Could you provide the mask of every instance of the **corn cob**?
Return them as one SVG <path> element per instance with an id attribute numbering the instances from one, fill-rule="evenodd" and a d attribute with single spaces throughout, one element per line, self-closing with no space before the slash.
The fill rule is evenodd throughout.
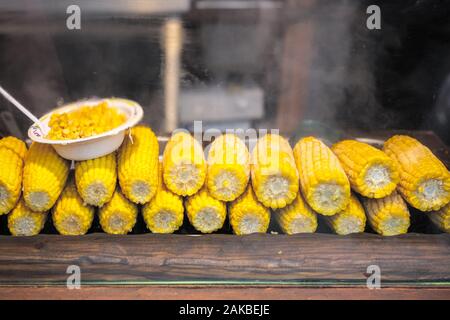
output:
<path id="1" fill-rule="evenodd" d="M 409 211 L 402 197 L 395 191 L 391 195 L 380 199 L 371 199 L 367 198 L 364 200 L 364 204 L 368 220 L 372 228 L 379 234 L 386 236 L 397 235 L 406 233 L 410 225 L 410 216 Z"/>
<path id="2" fill-rule="evenodd" d="M 449 203 L 438 211 L 429 213 L 428 215 L 433 223 L 434 224 L 441 230 L 446 233 L 450 233 L 450 203 Z"/>
<path id="3" fill-rule="evenodd" d="M 0 215 L 8 213 L 9 211 L 13 209 L 19 199 L 22 187 L 23 165 L 23 161 L 17 153 L 10 149 L 4 146 L 0 146 L 0 159 L 1 163 L 0 170 Z"/>
<path id="4" fill-rule="evenodd" d="M 100 207 L 111 200 L 113 194 L 116 187 L 117 176 L 116 163 L 116 156 L 114 152 L 110 154 L 99 158 L 84 161 L 76 162 L 75 167 L 75 176 L 77 189 L 80 195 L 86 204 Z"/>
<path id="5" fill-rule="evenodd" d="M 223 202 L 212 197 L 208 192 L 207 188 L 205 186 L 197 193 L 187 198 L 185 206 L 186 206 L 186 210 L 189 221 L 195 229 L 203 233 L 210 233 L 219 230 L 224 224 L 226 217 L 226 204 Z"/>
<path id="6" fill-rule="evenodd" d="M 88 205 L 84 204 L 82 199 L 78 193 L 74 181 L 69 181 L 53 209 L 52 214 L 53 223 L 58 232 L 63 235 L 83 235 L 87 233 L 91 226 L 94 218 L 95 210 L 94 208 Z"/>
<path id="7" fill-rule="evenodd" d="M 344 140 L 333 145 L 332 150 L 338 158 L 344 170 L 347 175 L 353 190 L 366 197 L 373 198 L 381 198 L 386 196 L 394 191 L 399 181 L 399 174 L 394 161 L 382 151 L 365 143 L 354 140 Z"/>
<path id="8" fill-rule="evenodd" d="M 189 196 L 194 194 L 203 186 L 206 175 L 206 163 L 201 145 L 190 134 L 183 132 L 178 132 L 171 137 L 166 146 L 163 156 L 163 174 L 164 182 L 167 188 L 174 193 L 183 196 Z"/>
<path id="9" fill-rule="evenodd" d="M 8 228 L 10 232 L 13 236 L 30 236 L 39 234 L 44 227 L 47 216 L 47 212 L 35 212 L 26 207 L 23 199 L 20 199 L 14 209 L 9 213 L 8 218 Z"/>
<path id="10" fill-rule="evenodd" d="M 273 209 L 282 208 L 293 202 L 298 192 L 299 186 L 299 178 L 292 150 L 288 141 L 279 135 L 271 134 L 267 134 L 258 140 L 252 154 L 252 167 L 251 172 L 253 189 L 259 201 L 264 205 Z"/>
<path id="11" fill-rule="evenodd" d="M 159 163 L 160 172 L 158 189 L 155 195 L 150 202 L 145 205 L 142 210 L 143 217 L 146 224 L 150 231 L 154 233 L 172 233 L 180 228 L 183 222 L 184 214 L 183 198 L 175 194 L 166 188 L 165 188 L 162 177 L 162 162 Z"/>
<path id="12" fill-rule="evenodd" d="M 332 229 L 336 234 L 341 235 L 347 235 L 353 233 L 359 233 L 364 232 L 366 224 L 366 217 L 365 212 L 363 207 L 355 195 L 351 195 L 350 200 L 346 208 L 342 211 L 332 216 L 325 217 L 326 222 Z"/>
<path id="13" fill-rule="evenodd" d="M 262 205 L 258 200 L 252 188 L 251 184 L 249 184 L 245 192 L 230 205 L 229 214 L 230 223 L 235 234 L 240 235 L 255 233 L 265 233 L 269 227 L 270 219 L 270 213 L 269 209 Z"/>
<path id="14" fill-rule="evenodd" d="M 249 180 L 250 173 L 249 152 L 244 142 L 234 134 L 224 134 L 214 140 L 208 153 L 207 186 L 209 191 L 212 196 L 219 200 L 226 201 L 233 201 L 244 192 Z"/>
<path id="15" fill-rule="evenodd" d="M 438 210 L 450 202 L 450 173 L 442 162 L 425 146 L 415 139 L 408 136 L 401 135 L 397 135 L 392 137 L 385 142 L 383 150 L 393 159 L 398 163 L 400 178 L 398 190 L 408 203 L 412 206 L 422 211 Z"/>
<path id="16" fill-rule="evenodd" d="M 302 193 L 298 193 L 295 199 L 292 203 L 285 207 L 281 209 L 277 209 L 275 212 L 275 218 L 284 233 L 291 235 L 291 234 L 304 233 L 312 233 L 316 231 L 318 225 L 316 213 L 312 210 L 304 200 L 301 194 Z"/>
<path id="17" fill-rule="evenodd" d="M 26 144 L 21 140 L 17 138 L 12 136 L 8 136 L 0 140 L 0 147 L 5 147 L 10 149 L 18 154 L 22 160 L 25 158 L 27 150 Z"/>
<path id="18" fill-rule="evenodd" d="M 345 209 L 350 199 L 350 184 L 346 175 L 338 159 L 330 149 L 321 141 L 313 137 L 306 137 L 299 140 L 294 148 L 294 155 L 298 170 L 300 174 L 300 184 L 302 193 L 306 201 L 315 212 L 329 216 Z"/>
<path id="19" fill-rule="evenodd" d="M 110 202 L 103 206 L 99 211 L 99 216 L 100 224 L 102 228 L 106 233 L 113 234 L 126 234 L 132 230 L 136 222 L 137 218 L 138 210 L 136 205 L 125 197 L 118 188 L 114 193 L 114 194 Z"/>
<path id="20" fill-rule="evenodd" d="M 150 128 L 143 126 L 138 126 L 130 129 L 131 138 L 127 138 L 120 149 L 118 157 L 118 171 L 119 181 L 123 195 L 133 202 L 139 204 L 143 204 L 149 202 L 155 194 L 158 186 L 158 178 L 159 144 L 154 133 Z"/>
<path id="21" fill-rule="evenodd" d="M 24 199 L 26 204 L 31 210 L 40 212 L 49 210 L 55 203 L 62 191 L 66 182 L 69 173 L 70 163 L 59 156 L 55 151 L 51 145 L 37 143 L 33 143 L 30 148 L 25 158 L 25 162 L 23 174 L 23 185 Z"/>

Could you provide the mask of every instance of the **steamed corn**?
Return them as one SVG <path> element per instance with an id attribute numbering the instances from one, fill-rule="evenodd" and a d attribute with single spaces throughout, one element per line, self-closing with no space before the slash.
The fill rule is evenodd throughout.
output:
<path id="1" fill-rule="evenodd" d="M 429 213 L 428 215 L 433 224 L 437 226 L 438 228 L 444 232 L 449 233 L 450 233 L 450 203 L 449 203 L 438 211 Z"/>
<path id="2" fill-rule="evenodd" d="M 450 202 L 450 173 L 442 162 L 425 146 L 415 139 L 408 136 L 400 135 L 396 135 L 387 140 L 384 144 L 383 150 L 393 159 L 398 163 L 400 178 L 398 190 L 407 202 L 412 206 L 422 211 L 427 211 L 438 210 Z"/>
<path id="3" fill-rule="evenodd" d="M 140 126 L 130 129 L 130 138 L 128 136 L 120 149 L 118 157 L 118 173 L 120 186 L 123 193 L 128 199 L 137 204 L 144 204 L 150 201 L 155 194 L 158 186 L 158 169 L 159 145 L 156 137 L 153 131 L 149 127 Z"/>
<path id="4" fill-rule="evenodd" d="M 363 207 L 355 195 L 351 195 L 350 200 L 346 208 L 342 211 L 332 216 L 325 217 L 326 222 L 335 233 L 339 235 L 347 235 L 353 233 L 359 233 L 364 232 L 366 224 L 366 217 L 365 212 Z"/>
<path id="5" fill-rule="evenodd" d="M 250 162 L 248 149 L 243 141 L 234 134 L 224 134 L 215 139 L 212 143 L 209 150 L 208 155 L 207 186 L 209 191 L 212 196 L 219 200 L 226 201 L 233 201 L 244 192 L 249 180 L 250 172 Z"/>
<path id="6" fill-rule="evenodd" d="M 64 188 L 69 172 L 70 162 L 60 157 L 56 152 L 51 145 L 43 144 L 34 142 L 27 153 L 24 166 L 23 175 L 23 191 L 25 203 L 31 210 L 40 212 L 49 210 L 55 203 Z"/>
<path id="7" fill-rule="evenodd" d="M 252 188 L 251 184 L 249 184 L 245 192 L 237 199 L 231 203 L 229 210 L 229 217 L 230 223 L 235 234 L 240 235 L 255 233 L 265 233 L 268 229 L 270 221 L 270 210 L 259 202 Z"/>
<path id="8" fill-rule="evenodd" d="M 87 233 L 91 226 L 94 218 L 95 210 L 94 208 L 84 203 L 78 193 L 74 181 L 69 181 L 57 202 L 52 211 L 52 216 L 53 224 L 59 233 L 63 235 L 83 235 Z"/>
<path id="9" fill-rule="evenodd" d="M 314 211 L 323 215 L 331 216 L 345 209 L 350 199 L 350 183 L 338 159 L 330 149 L 321 141 L 313 137 L 306 137 L 299 140 L 294 148 L 294 155 L 298 170 L 300 174 L 300 184 L 302 193 L 306 201 Z"/>
<path id="10" fill-rule="evenodd" d="M 282 209 L 278 209 L 274 212 L 274 216 L 279 225 L 283 232 L 290 235 L 300 233 L 312 233 L 316 231 L 318 225 L 316 212 L 314 212 L 304 200 L 300 192 L 296 197 L 292 203 Z"/>
<path id="11" fill-rule="evenodd" d="M 187 216 L 191 225 L 197 230 L 203 233 L 210 233 L 219 230 L 224 224 L 226 217 L 226 204 L 222 201 L 213 198 L 209 193 L 206 187 L 204 187 L 197 193 L 187 198 L 185 206 L 186 208 Z"/>
<path id="12" fill-rule="evenodd" d="M 134 203 L 130 201 L 121 193 L 119 189 L 116 189 L 112 198 L 111 201 L 99 209 L 99 216 L 100 224 L 103 230 L 104 231 L 109 234 L 126 234 L 130 232 L 133 228 L 136 223 L 138 211 L 137 207 Z"/>
<path id="13" fill-rule="evenodd" d="M 374 198 L 381 198 L 386 196 L 394 191 L 399 181 L 399 175 L 394 161 L 382 151 L 365 143 L 354 140 L 345 140 L 337 143 L 332 146 L 332 150 L 336 155 L 349 179 L 352 189 L 365 197 Z"/>
<path id="14" fill-rule="evenodd" d="M 254 192 L 260 202 L 264 205 L 273 209 L 282 208 L 293 202 L 298 192 L 299 186 L 299 177 L 292 150 L 287 140 L 280 136 L 275 134 L 267 134 L 258 140 L 252 154 L 252 160 L 251 179 Z"/>
<path id="15" fill-rule="evenodd" d="M 180 228 L 183 223 L 184 211 L 183 201 L 182 197 L 173 193 L 165 187 L 162 177 L 162 164 L 160 161 L 159 165 L 160 169 L 159 186 L 155 196 L 153 197 L 151 201 L 144 206 L 142 210 L 142 214 L 145 222 L 149 230 L 154 233 L 172 233 Z"/>
<path id="16" fill-rule="evenodd" d="M 15 207 L 8 215 L 8 228 L 10 232 L 13 236 L 30 236 L 39 234 L 44 227 L 47 217 L 47 212 L 35 212 L 26 207 L 23 199 L 20 199 Z"/>
<path id="17" fill-rule="evenodd" d="M 0 145 L 0 163 L 1 161 L 0 170 L 0 215 L 5 214 L 12 210 L 16 204 L 20 196 L 22 187 L 23 165 L 23 161 L 19 154 L 3 145 Z"/>
<path id="18" fill-rule="evenodd" d="M 15 152 L 19 155 L 22 160 L 25 158 L 27 151 L 27 147 L 25 143 L 21 140 L 15 137 L 11 136 L 3 137 L 0 141 L 0 147 L 5 147 Z"/>
<path id="19" fill-rule="evenodd" d="M 398 235 L 406 233 L 410 225 L 410 214 L 405 202 L 395 190 L 391 195 L 380 199 L 370 199 L 368 198 L 364 200 L 364 207 L 365 207 L 368 220 L 371 226 L 378 234 L 386 236 Z"/>
<path id="20" fill-rule="evenodd" d="M 75 169 L 76 186 L 80 195 L 86 204 L 100 207 L 111 200 L 114 191 L 116 187 L 117 176 L 116 163 L 116 156 L 114 152 L 110 154 L 99 158 L 84 161 L 76 162 Z"/>
<path id="21" fill-rule="evenodd" d="M 178 132 L 171 137 L 166 146 L 163 156 L 163 176 L 164 182 L 167 188 L 174 193 L 183 196 L 189 196 L 195 194 L 204 184 L 207 169 L 202 147 L 190 134 L 183 132 Z"/>

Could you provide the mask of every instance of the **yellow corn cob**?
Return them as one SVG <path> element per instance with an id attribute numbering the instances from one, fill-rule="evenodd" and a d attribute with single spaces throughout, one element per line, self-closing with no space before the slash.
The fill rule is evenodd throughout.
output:
<path id="1" fill-rule="evenodd" d="M 6 147 L 17 153 L 20 157 L 22 159 L 24 159 L 26 155 L 27 149 L 26 144 L 21 140 L 17 138 L 12 136 L 8 136 L 0 140 L 0 147 Z"/>
<path id="2" fill-rule="evenodd" d="M 428 215 L 433 223 L 441 230 L 447 233 L 450 233 L 450 203 L 449 203 L 438 211 L 429 213 Z"/>
<path id="3" fill-rule="evenodd" d="M 425 146 L 415 139 L 408 136 L 401 135 L 397 135 L 392 137 L 385 142 L 383 150 L 393 159 L 397 161 L 400 175 L 400 181 L 398 185 L 398 190 L 410 205 L 422 211 L 438 210 L 450 202 L 450 173 L 442 162 Z"/>
<path id="4" fill-rule="evenodd" d="M 116 163 L 116 156 L 114 152 L 110 154 L 99 158 L 84 161 L 76 162 L 75 167 L 76 186 L 80 195 L 86 204 L 100 207 L 111 200 L 113 194 L 116 187 L 117 176 Z"/>
<path id="5" fill-rule="evenodd" d="M 0 146 L 0 215 L 8 213 L 9 211 L 13 209 L 19 199 L 22 187 L 23 165 L 23 161 L 17 153 L 10 149 L 4 146 Z"/>
<path id="6" fill-rule="evenodd" d="M 230 223 L 235 234 L 240 235 L 255 233 L 265 233 L 269 227 L 270 219 L 270 213 L 269 209 L 262 205 L 258 200 L 250 183 L 243 195 L 230 204 L 229 215 Z"/>
<path id="7" fill-rule="evenodd" d="M 17 204 L 15 208 L 9 213 L 8 218 L 8 228 L 10 232 L 13 236 L 30 236 L 39 234 L 44 227 L 47 216 L 47 212 L 35 212 L 26 207 L 23 199 L 20 199 Z"/>
<path id="8" fill-rule="evenodd" d="M 367 198 L 364 200 L 364 204 L 368 220 L 372 228 L 379 234 L 386 236 L 397 235 L 406 233 L 410 225 L 410 214 L 405 202 L 395 190 L 391 195 L 380 199 L 371 199 Z"/>
<path id="9" fill-rule="evenodd" d="M 366 217 L 365 212 L 363 207 L 355 195 L 351 195 L 350 200 L 346 208 L 342 211 L 332 216 L 325 217 L 327 223 L 333 230 L 336 234 L 341 235 L 345 235 L 353 233 L 359 233 L 364 232 L 366 224 Z"/>
<path id="10" fill-rule="evenodd" d="M 345 209 L 350 199 L 350 184 L 346 175 L 338 159 L 330 149 L 321 141 L 313 137 L 306 137 L 299 140 L 294 148 L 294 155 L 298 170 L 300 174 L 300 184 L 302 193 L 306 201 L 315 212 L 329 216 Z"/>
<path id="11" fill-rule="evenodd" d="M 316 231 L 318 223 L 317 222 L 317 217 L 316 213 L 312 210 L 304 200 L 300 192 L 296 197 L 292 203 L 285 207 L 281 209 L 277 209 L 274 214 L 276 220 L 280 226 L 283 232 L 290 235 L 300 233 L 312 233 Z"/>
<path id="12" fill-rule="evenodd" d="M 249 152 L 244 142 L 234 134 L 224 134 L 215 139 L 211 145 L 208 154 L 207 187 L 212 196 L 219 200 L 226 201 L 233 201 L 244 192 L 249 180 L 250 172 Z"/>
<path id="13" fill-rule="evenodd" d="M 69 173 L 70 162 L 60 157 L 55 151 L 51 145 L 37 143 L 33 143 L 30 148 L 25 158 L 25 162 L 23 174 L 23 185 L 24 199 L 26 204 L 31 210 L 40 212 L 49 210 L 55 203 L 63 189 Z"/>
<path id="14" fill-rule="evenodd" d="M 94 218 L 95 210 L 94 208 L 88 205 L 84 204 L 76 189 L 75 183 L 73 181 L 69 181 L 53 209 L 52 214 L 53 223 L 58 232 L 63 235 L 83 235 L 87 233 L 91 226 Z"/>
<path id="15" fill-rule="evenodd" d="M 116 190 L 110 202 L 103 206 L 99 211 L 99 216 L 100 224 L 102 228 L 106 233 L 113 234 L 126 234 L 131 231 L 135 224 L 137 219 L 138 210 L 136 205 L 125 197 L 118 188 Z"/>
<path id="16" fill-rule="evenodd" d="M 258 140 L 252 154 L 252 165 L 251 172 L 253 189 L 259 201 L 264 205 L 273 209 L 282 208 L 291 203 L 295 198 L 298 192 L 299 186 L 299 178 L 292 150 L 287 140 L 280 136 L 275 134 L 267 134 Z"/>
<path id="17" fill-rule="evenodd" d="M 386 196 L 394 191 L 399 181 L 399 176 L 395 161 L 394 161 L 382 151 L 368 144 L 354 140 L 344 140 L 333 145 L 332 150 L 338 158 L 350 182 L 352 189 L 357 192 L 366 197 L 373 198 L 381 198 Z"/>
<path id="18" fill-rule="evenodd" d="M 155 196 L 153 197 L 151 201 L 144 206 L 142 210 L 143 217 L 146 224 L 150 231 L 154 233 L 172 233 L 177 230 L 183 224 L 184 212 L 183 200 L 181 196 L 176 195 L 166 188 L 165 188 L 162 177 L 162 164 L 160 161 L 159 166 L 160 175 L 159 180 L 159 186 Z"/>
<path id="19" fill-rule="evenodd" d="M 178 132 L 171 137 L 166 146 L 163 156 L 163 176 L 166 187 L 171 191 L 182 196 L 190 196 L 197 192 L 204 184 L 206 173 L 206 163 L 201 145 L 190 134 L 183 132 Z"/>
<path id="20" fill-rule="evenodd" d="M 200 190 L 200 191 L 193 195 L 188 197 L 186 201 L 186 210 L 189 221 L 195 229 L 203 233 L 210 233 L 219 230 L 224 224 L 226 217 L 226 204 L 223 202 L 212 197 L 208 192 L 206 186 Z"/>
<path id="21" fill-rule="evenodd" d="M 123 194 L 134 203 L 141 204 L 148 203 L 156 192 L 158 184 L 158 169 L 159 145 L 156 136 L 150 128 L 142 126 L 131 128 L 131 138 L 127 138 L 120 149 L 118 157 L 118 171 L 119 181 Z"/>

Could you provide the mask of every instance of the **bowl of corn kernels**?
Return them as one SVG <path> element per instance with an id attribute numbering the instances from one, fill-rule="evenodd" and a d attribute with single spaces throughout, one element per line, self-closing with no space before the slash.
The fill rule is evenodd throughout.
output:
<path id="1" fill-rule="evenodd" d="M 51 144 L 59 155 L 66 159 L 79 161 L 92 159 L 106 155 L 118 149 L 124 140 L 126 130 L 135 125 L 143 118 L 143 108 L 137 103 L 130 100 L 118 98 L 106 98 L 104 99 L 92 99 L 80 101 L 68 104 L 54 110 L 43 116 L 40 120 L 45 132 L 36 124 L 32 125 L 28 130 L 28 134 L 31 140 L 41 143 Z"/>

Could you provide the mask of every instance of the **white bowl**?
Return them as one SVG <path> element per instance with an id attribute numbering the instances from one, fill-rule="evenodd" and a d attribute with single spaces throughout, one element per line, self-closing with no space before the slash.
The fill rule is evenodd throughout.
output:
<path id="1" fill-rule="evenodd" d="M 79 139 L 71 140 L 57 140 L 47 139 L 37 124 L 32 125 L 28 130 L 28 134 L 31 140 L 41 143 L 47 144 L 51 144 L 59 155 L 66 159 L 79 161 L 97 158 L 113 152 L 118 149 L 124 140 L 126 129 L 135 125 L 143 118 L 143 109 L 139 104 L 133 101 L 119 98 L 107 98 L 105 99 L 90 99 L 69 104 L 53 110 L 49 113 L 43 116 L 40 120 L 44 126 L 44 130 L 48 130 L 48 123 L 52 114 L 57 113 L 70 112 L 82 106 L 91 106 L 99 104 L 101 102 L 106 101 L 109 107 L 116 108 L 120 112 L 126 115 L 127 119 L 123 124 L 109 131 L 97 135 Z"/>

